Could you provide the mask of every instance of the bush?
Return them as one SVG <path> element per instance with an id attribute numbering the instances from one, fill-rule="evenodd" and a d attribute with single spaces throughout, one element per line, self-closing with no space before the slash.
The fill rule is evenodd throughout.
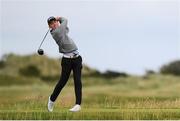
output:
<path id="1" fill-rule="evenodd" d="M 19 69 L 19 73 L 24 76 L 33 77 L 38 77 L 42 74 L 40 74 L 40 70 L 34 65 L 31 65 L 27 66 L 23 68 Z"/>
<path id="2" fill-rule="evenodd" d="M 1 60 L 0 61 L 0 69 L 4 68 L 5 66 L 5 62 Z"/>
<path id="3" fill-rule="evenodd" d="M 180 60 L 176 61 L 175 61 L 161 67 L 160 69 L 160 73 L 165 74 L 169 74 L 176 75 L 180 76 Z"/>
<path id="4" fill-rule="evenodd" d="M 128 75 L 128 74 L 121 72 L 122 73 L 110 70 L 107 70 L 106 72 L 102 74 L 104 77 L 108 78 L 121 77 L 127 77 Z"/>
<path id="5" fill-rule="evenodd" d="M 157 73 L 153 70 L 146 70 L 146 75 L 152 75 Z"/>

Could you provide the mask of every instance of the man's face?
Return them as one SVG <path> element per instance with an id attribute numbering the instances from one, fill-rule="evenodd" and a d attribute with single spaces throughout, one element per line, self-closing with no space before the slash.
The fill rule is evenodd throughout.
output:
<path id="1" fill-rule="evenodd" d="M 49 28 L 53 29 L 53 30 L 60 26 L 60 23 L 59 22 L 54 20 L 55 21 L 53 21 L 49 24 Z"/>

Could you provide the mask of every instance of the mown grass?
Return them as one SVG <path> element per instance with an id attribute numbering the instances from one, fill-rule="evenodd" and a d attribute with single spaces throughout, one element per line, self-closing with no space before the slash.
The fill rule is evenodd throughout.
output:
<path id="1" fill-rule="evenodd" d="M 50 120 L 56 119 L 54 120 L 61 119 L 63 120 L 68 119 L 72 119 L 76 120 L 83 119 L 89 120 L 87 119 L 96 119 L 94 120 L 102 119 L 106 120 L 111 119 L 128 119 L 126 120 L 133 119 L 156 119 L 179 119 L 180 117 L 180 111 L 177 109 L 123 109 L 119 110 L 115 109 L 83 109 L 81 112 L 75 113 L 68 112 L 67 109 L 60 109 L 62 110 L 57 110 L 52 113 L 40 110 L 41 111 L 36 110 L 28 111 L 24 111 L 16 113 L 13 113 L 16 111 L 0 112 L 0 117 L 1 115 L 2 119 L 13 119 L 11 120 L 18 119 L 32 119 L 36 120 L 41 119 L 41 120 L 46 119 L 52 119 Z"/>
<path id="2" fill-rule="evenodd" d="M 110 80 L 110 82 L 103 83 L 103 79 L 89 78 L 83 82 L 83 96 L 82 109 L 80 112 L 74 113 L 68 111 L 74 104 L 75 99 L 74 92 L 74 88 L 72 85 L 72 79 L 67 85 L 59 96 L 55 104 L 54 112 L 50 113 L 47 110 L 47 101 L 48 97 L 51 93 L 54 87 L 54 84 L 42 83 L 33 84 L 29 85 L 21 85 L 1 86 L 0 91 L 0 119 L 40 119 L 38 120 L 47 119 L 112 119 L 156 119 L 180 119 L 180 93 L 179 89 L 180 85 L 179 77 L 167 76 L 154 75 L 147 78 L 132 77 L 124 78 L 118 78 Z M 90 82 L 85 81 L 92 81 L 94 85 Z M 94 81 L 98 81 L 98 83 L 94 83 Z"/>

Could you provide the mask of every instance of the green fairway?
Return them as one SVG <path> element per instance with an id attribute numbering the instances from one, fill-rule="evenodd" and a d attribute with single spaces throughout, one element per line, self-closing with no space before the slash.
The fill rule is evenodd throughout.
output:
<path id="1" fill-rule="evenodd" d="M 179 83 L 173 84 L 172 82 L 170 86 L 165 84 L 161 87 L 157 88 L 151 88 L 133 87 L 129 88 L 130 84 L 129 85 L 127 81 L 124 85 L 122 83 L 118 83 L 110 85 L 108 84 L 100 84 L 92 86 L 84 86 L 83 91 L 83 96 L 82 111 L 74 113 L 68 111 L 74 104 L 74 90 L 73 86 L 69 83 L 63 90 L 56 101 L 54 111 L 51 113 L 47 111 L 47 101 L 48 97 L 52 91 L 54 85 L 43 84 L 39 84 L 19 86 L 2 86 L 0 89 L 0 119 L 113 119 L 174 119 L 180 119 L 180 97 L 179 99 L 180 92 L 176 91 L 179 86 Z"/>
<path id="2" fill-rule="evenodd" d="M 100 119 L 142 119 L 180 119 L 180 110 L 178 109 L 105 109 L 101 108 L 93 109 L 87 108 L 89 109 L 84 109 L 77 113 L 72 113 L 67 110 L 69 109 L 62 109 L 56 110 L 52 113 L 50 113 L 44 110 L 40 109 L 41 110 L 21 111 L 12 110 L 10 111 L 1 111 L 0 113 L 1 119 L 42 119 L 57 119 Z"/>

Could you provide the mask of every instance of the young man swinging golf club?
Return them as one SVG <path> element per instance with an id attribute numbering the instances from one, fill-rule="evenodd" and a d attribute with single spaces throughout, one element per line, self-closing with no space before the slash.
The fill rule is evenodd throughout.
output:
<path id="1" fill-rule="evenodd" d="M 81 72 L 82 66 L 82 59 L 80 55 L 79 54 L 78 49 L 76 45 L 72 39 L 67 35 L 69 31 L 69 29 L 67 26 L 67 19 L 63 17 L 55 17 L 51 16 L 53 17 L 49 17 L 47 21 L 50 29 L 50 32 L 53 38 L 56 42 L 59 47 L 59 52 L 63 54 L 62 60 L 61 63 L 62 69 L 60 78 L 54 89 L 53 93 L 49 96 L 48 105 L 48 111 L 52 112 L 53 111 L 53 107 L 56 100 L 61 91 L 67 82 L 69 78 L 72 69 L 73 72 L 73 75 L 75 91 L 76 100 L 75 105 L 68 111 L 76 112 L 81 110 L 81 106 L 82 94 Z"/>

